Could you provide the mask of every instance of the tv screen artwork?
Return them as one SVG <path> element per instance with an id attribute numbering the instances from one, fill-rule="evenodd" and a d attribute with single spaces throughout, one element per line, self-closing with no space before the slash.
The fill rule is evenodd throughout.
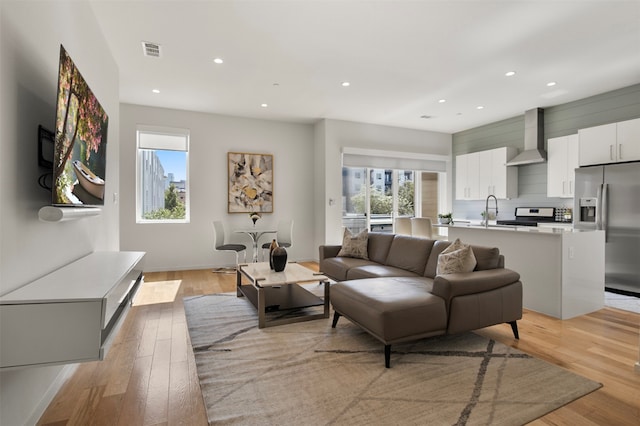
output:
<path id="1" fill-rule="evenodd" d="M 104 204 L 104 197 L 106 162 L 106 151 L 108 116 L 92 92 L 76 66 L 61 44 L 57 100 L 53 179 L 53 204 L 59 206 L 92 206 Z"/>

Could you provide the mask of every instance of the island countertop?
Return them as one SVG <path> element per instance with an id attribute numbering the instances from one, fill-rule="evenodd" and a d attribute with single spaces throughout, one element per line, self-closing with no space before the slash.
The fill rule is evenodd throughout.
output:
<path id="1" fill-rule="evenodd" d="M 549 225 L 536 227 L 537 226 L 524 226 L 506 225 L 490 224 L 486 227 L 478 223 L 466 222 L 458 223 L 454 222 L 453 224 L 434 224 L 433 227 L 452 229 L 458 228 L 465 229 L 471 229 L 501 232 L 516 232 L 542 234 L 559 235 L 567 233 L 572 233 L 593 232 L 593 230 L 574 229 L 570 227 L 560 225 L 556 226 Z"/>

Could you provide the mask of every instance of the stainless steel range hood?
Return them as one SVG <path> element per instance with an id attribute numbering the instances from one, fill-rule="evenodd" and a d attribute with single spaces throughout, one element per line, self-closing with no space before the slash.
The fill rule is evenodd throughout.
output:
<path id="1" fill-rule="evenodd" d="M 541 108 L 535 108 L 525 112 L 525 125 L 524 146 L 525 150 L 508 162 L 506 166 L 515 166 L 539 163 L 546 161 L 547 156 L 544 150 L 544 129 L 543 114 L 544 110 Z"/>

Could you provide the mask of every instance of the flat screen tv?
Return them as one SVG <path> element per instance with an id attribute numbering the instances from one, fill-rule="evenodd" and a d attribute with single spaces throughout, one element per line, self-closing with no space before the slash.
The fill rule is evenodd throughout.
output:
<path id="1" fill-rule="evenodd" d="M 53 172 L 52 204 L 56 206 L 98 206 L 104 204 L 106 168 L 106 150 L 108 123 L 108 116 L 98 101 L 64 47 L 60 46 L 60 54 L 57 98 Z"/>

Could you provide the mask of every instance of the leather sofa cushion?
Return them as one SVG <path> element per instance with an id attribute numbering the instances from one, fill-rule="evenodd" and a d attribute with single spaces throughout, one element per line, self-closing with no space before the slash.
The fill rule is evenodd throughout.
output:
<path id="1" fill-rule="evenodd" d="M 422 275 L 425 269 L 426 264 L 435 241 L 421 238 L 417 238 L 401 235 L 395 235 L 391 244 L 385 264 L 391 266 L 413 272 L 416 274 Z"/>
<path id="2" fill-rule="evenodd" d="M 321 272 L 338 281 L 347 280 L 347 272 L 352 268 L 367 265 L 376 265 L 373 261 L 347 257 L 335 257 L 326 259 L 322 263 Z"/>
<path id="3" fill-rule="evenodd" d="M 423 275 L 429 278 L 434 278 L 436 275 L 437 266 L 438 262 L 438 256 L 452 243 L 445 240 L 438 240 L 433 244 Z"/>
<path id="4" fill-rule="evenodd" d="M 490 247 L 471 245 L 474 255 L 476 259 L 477 263 L 475 270 L 484 270 L 495 269 L 499 267 L 499 261 L 500 255 L 498 247 Z"/>
<path id="5" fill-rule="evenodd" d="M 337 283 L 331 287 L 331 302 L 335 309 L 363 327 L 372 334 L 387 344 L 411 337 L 444 334 L 447 327 L 447 315 L 444 300 L 430 293 L 430 287 L 426 278 L 422 277 L 408 278 L 398 277 L 394 278 L 362 279 Z"/>
<path id="6" fill-rule="evenodd" d="M 354 267 L 347 272 L 347 280 L 381 277 L 399 277 L 404 276 L 413 277 L 417 277 L 418 275 L 410 271 L 403 269 L 390 266 L 375 264 L 370 265 L 366 265 Z"/>
<path id="7" fill-rule="evenodd" d="M 370 260 L 379 264 L 385 264 L 394 236 L 393 234 L 376 232 L 369 232 L 368 250 L 369 258 Z"/>
<path id="8" fill-rule="evenodd" d="M 477 264 L 474 270 L 476 271 L 500 268 L 504 266 L 501 262 L 501 256 L 498 248 L 494 247 L 471 245 Z M 452 243 L 444 240 L 436 240 L 430 253 L 423 276 L 433 278 L 437 275 L 436 274 L 438 260 L 438 256 Z"/>

